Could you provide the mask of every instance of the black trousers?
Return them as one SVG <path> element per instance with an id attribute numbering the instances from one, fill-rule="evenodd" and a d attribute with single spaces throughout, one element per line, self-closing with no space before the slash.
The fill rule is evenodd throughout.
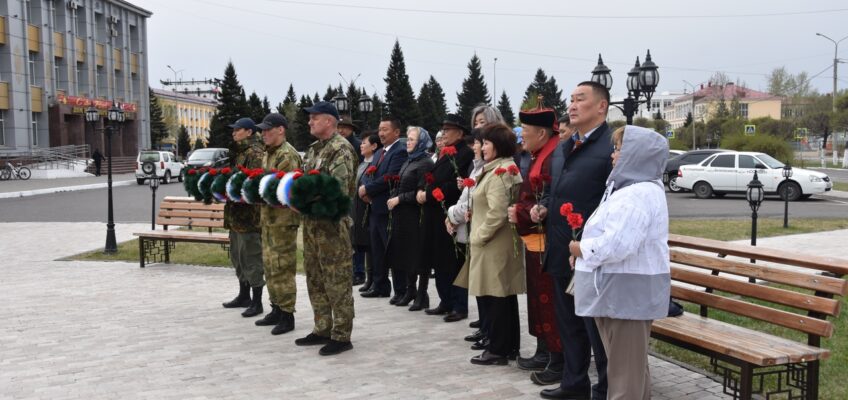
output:
<path id="1" fill-rule="evenodd" d="M 564 366 L 561 387 L 568 390 L 589 392 L 591 386 L 592 399 L 607 399 L 607 357 L 599 334 L 593 318 L 586 318 L 575 315 L 574 297 L 564 292 L 571 278 L 553 277 L 555 288 L 554 296 L 557 325 L 563 349 Z M 588 373 L 592 354 L 594 354 L 598 377 L 598 382 L 592 386 Z"/>
<path id="2" fill-rule="evenodd" d="M 514 352 L 518 351 L 520 347 L 520 328 L 517 295 L 511 295 L 506 297 L 484 296 L 477 297 L 484 310 L 485 319 L 481 319 L 481 323 L 485 323 L 480 327 L 485 327 L 489 340 L 489 344 L 487 350 L 491 353 L 501 356 L 507 356 Z"/>
<path id="3" fill-rule="evenodd" d="M 437 263 L 434 267 L 436 288 L 440 298 L 440 306 L 444 307 L 449 311 L 453 311 L 460 313 L 467 314 L 468 310 L 468 289 L 453 285 L 464 262 L 465 257 L 466 245 L 462 243 L 458 243 L 456 252 L 452 243 L 448 246 L 437 250 L 437 252 L 449 252 L 449 255 L 442 254 L 443 257 L 436 257 Z"/>
<path id="4" fill-rule="evenodd" d="M 372 290 L 384 295 L 391 294 L 391 283 L 388 276 L 388 267 L 386 258 L 388 237 L 387 228 L 388 218 L 388 214 L 378 214 L 372 212 L 369 216 L 369 232 L 371 243 L 371 261 L 373 261 L 372 270 Z"/>

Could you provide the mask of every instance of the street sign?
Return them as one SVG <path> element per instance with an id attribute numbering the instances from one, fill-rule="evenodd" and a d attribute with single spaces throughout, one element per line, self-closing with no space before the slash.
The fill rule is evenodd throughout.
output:
<path id="1" fill-rule="evenodd" d="M 744 128 L 745 135 L 751 136 L 755 135 L 756 131 L 756 125 L 745 125 Z"/>
<path id="2" fill-rule="evenodd" d="M 666 132 L 666 135 L 668 139 L 673 139 L 675 138 L 675 134 L 673 130 L 672 129 L 668 129 Z"/>

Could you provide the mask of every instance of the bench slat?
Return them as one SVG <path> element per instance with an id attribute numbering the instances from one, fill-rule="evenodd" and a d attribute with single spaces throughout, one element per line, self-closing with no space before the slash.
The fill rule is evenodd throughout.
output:
<path id="1" fill-rule="evenodd" d="M 788 328 L 823 337 L 831 337 L 833 330 L 833 325 L 828 321 L 796 314 L 734 299 L 686 288 L 672 284 L 671 291 L 672 297 L 682 300 L 692 302 L 746 317 L 763 321 Z"/>
<path id="2" fill-rule="evenodd" d="M 825 298 L 762 285 L 754 284 L 744 281 L 683 269 L 679 267 L 671 267 L 671 278 L 675 280 L 738 295 L 750 297 L 807 311 L 813 311 L 833 316 L 838 315 L 840 308 L 839 300 Z"/>
<path id="3" fill-rule="evenodd" d="M 169 240 L 184 241 L 195 241 L 219 243 L 229 243 L 229 237 L 228 233 L 221 233 L 215 232 L 211 233 L 205 232 L 179 231 L 149 231 L 147 232 L 136 232 L 132 234 L 135 236 L 147 239 Z"/>
<path id="4" fill-rule="evenodd" d="M 199 220 L 187 218 L 162 218 L 156 217 L 156 224 L 162 225 L 175 226 L 197 227 L 210 228 L 222 228 L 224 225 L 223 220 Z"/>
<path id="5" fill-rule="evenodd" d="M 214 211 L 194 210 L 163 210 L 165 209 L 159 211 L 159 217 L 168 218 L 181 217 L 188 218 L 197 219 L 220 220 L 224 218 L 223 212 Z"/>
<path id="6" fill-rule="evenodd" d="M 685 252 L 677 249 L 670 250 L 671 262 L 709 270 L 716 270 L 741 276 L 763 280 L 841 296 L 848 294 L 848 281 L 838 278 L 792 271 L 760 265 Z"/>
<path id="7" fill-rule="evenodd" d="M 212 204 L 206 205 L 198 202 L 196 203 L 168 203 L 164 202 L 160 204 L 160 210 L 195 210 L 218 211 L 223 212 L 224 208 L 224 204 Z"/>

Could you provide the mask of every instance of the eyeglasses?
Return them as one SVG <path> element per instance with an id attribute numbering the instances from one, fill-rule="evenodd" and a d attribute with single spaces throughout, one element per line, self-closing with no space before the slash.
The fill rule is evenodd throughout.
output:
<path id="1" fill-rule="evenodd" d="M 614 152 L 620 152 L 621 150 L 621 146 L 614 146 Z"/>

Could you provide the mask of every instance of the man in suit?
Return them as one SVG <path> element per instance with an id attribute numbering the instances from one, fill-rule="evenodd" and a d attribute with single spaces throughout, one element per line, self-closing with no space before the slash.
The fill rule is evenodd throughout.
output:
<path id="1" fill-rule="evenodd" d="M 560 387 L 542 390 L 541 397 L 551 399 L 606 399 L 607 391 L 606 366 L 607 361 L 605 352 L 593 319 L 575 316 L 574 297 L 564 293 L 573 275 L 569 262 L 570 253 L 566 244 L 572 240 L 571 228 L 559 211 L 563 203 L 572 203 L 575 212 L 581 213 L 586 221 L 598 206 L 605 191 L 607 177 L 612 169 L 611 156 L 613 149 L 611 138 L 612 131 L 605 122 L 609 104 L 609 93 L 605 87 L 594 82 L 581 82 L 573 92 L 568 110 L 571 125 L 577 132 L 560 144 L 551 159 L 552 184 L 545 188 L 543 204 L 531 208 L 531 218 L 534 222 L 545 221 L 546 241 L 546 255 L 542 269 L 552 276 L 554 281 L 554 301 L 557 324 L 563 349 L 564 366 Z M 587 372 L 594 352 L 599 381 L 592 386 Z"/>
<path id="2" fill-rule="evenodd" d="M 404 296 L 406 289 L 406 280 L 401 271 L 397 269 L 393 271 L 394 285 L 388 277 L 388 270 L 386 260 L 386 251 L 388 240 L 388 209 L 387 202 L 390 196 L 390 184 L 384 180 L 384 176 L 398 175 L 401 167 L 408 157 L 407 149 L 400 142 L 400 134 L 401 124 L 397 119 L 389 117 L 380 122 L 378 130 L 378 135 L 384 147 L 376 153 L 370 165 L 376 167 L 376 172 L 370 175 L 367 179 L 363 178 L 364 184 L 359 187 L 358 194 L 366 203 L 370 203 L 369 226 L 373 266 L 372 270 L 373 276 L 371 289 L 361 294 L 362 297 L 389 297 L 393 285 L 395 293 L 389 304 L 394 304 Z"/>

